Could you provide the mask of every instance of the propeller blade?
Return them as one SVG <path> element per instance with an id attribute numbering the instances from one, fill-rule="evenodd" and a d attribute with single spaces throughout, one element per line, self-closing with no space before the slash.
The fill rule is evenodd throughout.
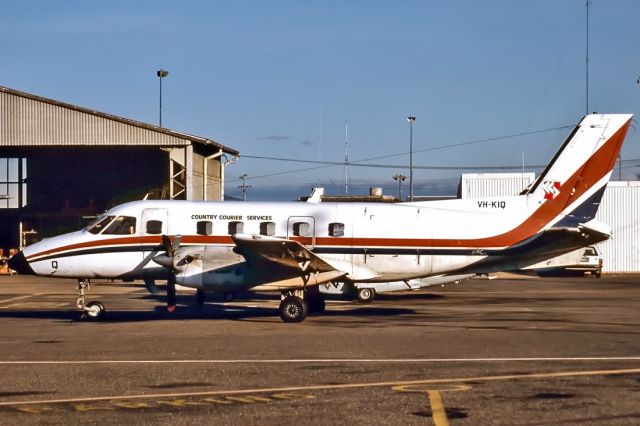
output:
<path id="1" fill-rule="evenodd" d="M 144 282 L 144 284 L 148 291 L 152 294 L 157 294 L 159 291 L 155 284 L 155 281 L 152 279 L 145 279 Z"/>
<path id="2" fill-rule="evenodd" d="M 167 281 L 167 290 L 166 288 L 167 296 L 167 310 L 170 312 L 174 312 L 176 308 L 176 287 L 175 289 L 176 279 L 175 274 L 170 273 L 169 277 Z"/>
<path id="3" fill-rule="evenodd" d="M 175 235 L 172 240 L 172 244 L 173 252 L 177 251 L 180 246 L 181 242 L 181 235 Z"/>
<path id="4" fill-rule="evenodd" d="M 166 235 L 162 235 L 162 240 L 163 246 L 167 255 L 167 256 L 172 257 L 174 256 L 174 248 L 170 237 Z"/>

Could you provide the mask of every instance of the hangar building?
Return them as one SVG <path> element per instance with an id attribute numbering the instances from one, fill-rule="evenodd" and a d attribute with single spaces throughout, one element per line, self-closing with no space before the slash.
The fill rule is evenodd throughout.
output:
<path id="1" fill-rule="evenodd" d="M 224 146 L 210 139 L 179 132 L 6 88 L 0 86 L 0 248 L 4 249 L 22 247 L 31 237 L 36 239 L 79 228 L 90 217 L 100 213 L 110 207 L 127 201 L 145 198 L 204 200 L 224 200 L 224 167 L 238 156 L 238 151 Z"/>

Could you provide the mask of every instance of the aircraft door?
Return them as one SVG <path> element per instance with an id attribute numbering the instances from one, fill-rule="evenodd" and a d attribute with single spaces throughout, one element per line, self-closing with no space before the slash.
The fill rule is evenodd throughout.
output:
<path id="1" fill-rule="evenodd" d="M 315 247 L 316 229 L 315 218 L 311 216 L 293 216 L 288 218 L 287 233 L 287 238 L 297 241 L 309 249 L 313 249 Z"/>

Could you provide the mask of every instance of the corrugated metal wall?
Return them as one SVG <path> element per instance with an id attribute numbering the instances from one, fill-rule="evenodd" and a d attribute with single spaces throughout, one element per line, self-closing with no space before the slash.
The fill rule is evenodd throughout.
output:
<path id="1" fill-rule="evenodd" d="M 168 134 L 148 129 L 124 122 L 58 105 L 20 96 L 10 93 L 0 91 L 0 141 L 3 146 L 31 146 L 58 145 L 65 146 L 76 145 L 95 146 L 118 145 L 153 146 L 181 146 L 190 145 L 191 141 Z"/>
<path id="2" fill-rule="evenodd" d="M 640 182 L 610 182 L 607 187 L 600 207 L 596 216 L 596 220 L 609 224 L 612 228 L 613 238 L 597 245 L 603 259 L 603 272 L 618 272 L 640 272 Z"/>
<path id="3" fill-rule="evenodd" d="M 480 198 L 517 195 L 535 179 L 535 173 L 488 173 L 484 174 L 462 174 L 461 181 L 461 198 Z"/>

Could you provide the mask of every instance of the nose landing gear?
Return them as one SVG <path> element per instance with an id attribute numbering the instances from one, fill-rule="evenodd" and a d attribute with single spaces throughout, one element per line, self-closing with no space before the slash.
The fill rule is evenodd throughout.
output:
<path id="1" fill-rule="evenodd" d="M 79 279 L 76 289 L 77 295 L 77 307 L 80 311 L 80 320 L 87 320 L 96 321 L 102 319 L 106 310 L 103 304 L 98 301 L 94 301 L 87 304 L 86 301 L 86 293 L 90 288 L 90 281 L 87 279 Z"/>

